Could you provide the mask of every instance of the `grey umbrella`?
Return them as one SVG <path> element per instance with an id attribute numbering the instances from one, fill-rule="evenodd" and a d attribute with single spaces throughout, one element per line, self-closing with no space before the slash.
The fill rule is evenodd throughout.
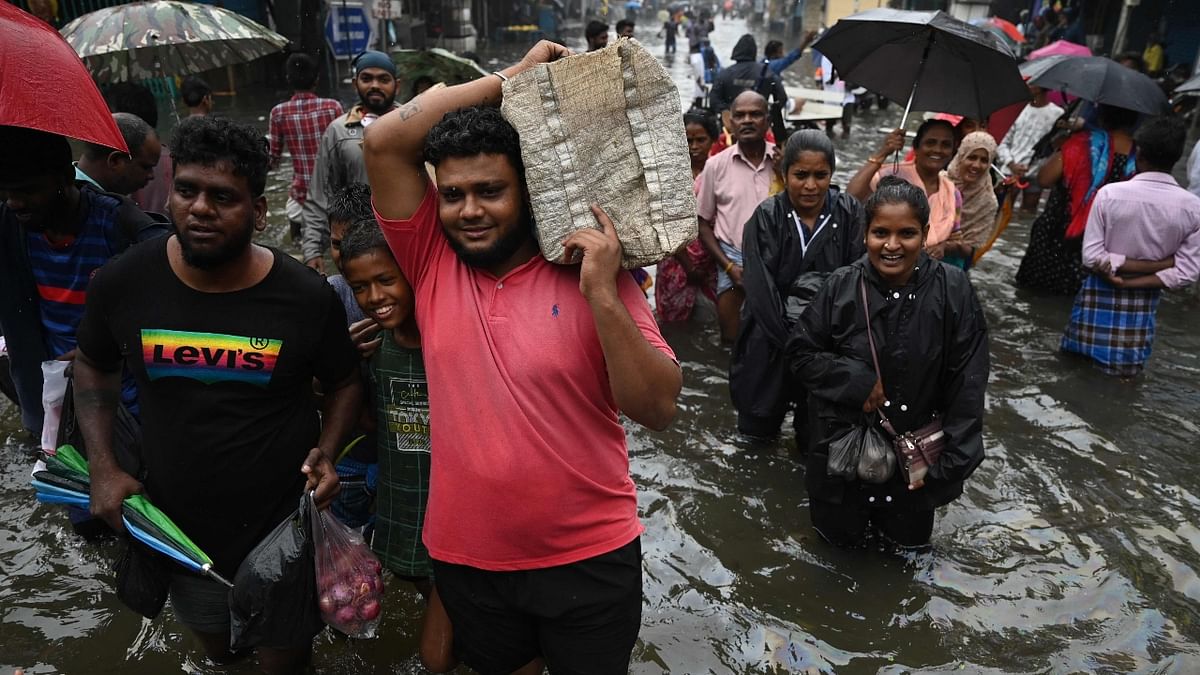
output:
<path id="1" fill-rule="evenodd" d="M 1154 115 L 1164 114 L 1169 110 L 1166 96 L 1156 82 L 1145 75 L 1124 66 L 1106 57 L 1093 56 L 1067 58 L 1052 66 L 1039 76 L 1031 80 L 1031 84 L 1052 90 L 1059 90 L 1089 101 Z"/>
<path id="2" fill-rule="evenodd" d="M 829 58 L 843 79 L 900 103 L 906 103 L 905 120 L 912 109 L 952 113 L 981 119 L 992 112 L 1010 104 L 1029 99 L 1029 92 L 1019 72 L 1015 58 L 1007 46 L 995 35 L 941 12 L 921 12 L 875 8 L 842 19 L 814 44 L 813 48 Z"/>
<path id="3" fill-rule="evenodd" d="M 1052 55 L 1036 59 L 1032 59 L 1024 62 L 1020 65 L 1019 70 L 1022 76 L 1028 80 L 1032 80 L 1042 75 L 1051 67 L 1067 59 L 1075 57 L 1067 55 Z"/>

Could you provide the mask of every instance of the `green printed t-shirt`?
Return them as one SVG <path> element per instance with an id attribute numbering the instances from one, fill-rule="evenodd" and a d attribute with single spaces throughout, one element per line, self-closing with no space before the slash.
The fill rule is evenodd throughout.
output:
<path id="1" fill-rule="evenodd" d="M 390 331 L 384 331 L 383 342 L 371 362 L 371 375 L 376 397 L 379 479 L 376 506 L 376 525 L 371 546 L 385 567 L 401 577 L 427 577 L 431 575 L 430 559 L 422 540 L 422 530 L 429 487 L 430 461 L 429 407 L 426 375 L 421 350 L 402 347 L 394 341 Z"/>

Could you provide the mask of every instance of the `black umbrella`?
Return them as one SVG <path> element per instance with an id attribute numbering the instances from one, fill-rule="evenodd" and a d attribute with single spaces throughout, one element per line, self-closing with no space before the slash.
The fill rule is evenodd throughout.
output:
<path id="1" fill-rule="evenodd" d="M 842 79 L 906 105 L 904 121 L 912 109 L 952 113 L 982 119 L 992 112 L 1008 105 L 1029 99 L 1029 92 L 1019 72 L 1015 58 L 1007 46 L 995 35 L 942 12 L 922 12 L 886 9 L 874 9 L 843 18 L 812 46 L 830 59 Z"/>
<path id="2" fill-rule="evenodd" d="M 1165 114 L 1168 110 L 1168 102 L 1166 96 L 1154 80 L 1106 57 L 1093 56 L 1068 58 L 1054 65 L 1038 77 L 1031 80 L 1031 84 L 1052 90 L 1059 90 L 1086 100 L 1153 115 Z"/>
<path id="3" fill-rule="evenodd" d="M 1019 71 L 1024 78 L 1031 80 L 1038 78 L 1050 68 L 1067 59 L 1075 57 L 1067 55 L 1052 55 L 1050 56 L 1028 60 L 1022 63 L 1019 68 Z"/>

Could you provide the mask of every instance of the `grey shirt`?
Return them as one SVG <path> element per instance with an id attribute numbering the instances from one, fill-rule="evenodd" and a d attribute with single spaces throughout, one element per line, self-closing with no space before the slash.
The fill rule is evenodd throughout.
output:
<path id="1" fill-rule="evenodd" d="M 313 174 L 309 184 L 307 198 L 303 206 L 301 248 L 304 262 L 323 256 L 330 246 L 330 237 L 327 211 L 329 200 L 337 191 L 354 182 L 368 183 L 362 151 L 364 129 L 362 118 L 366 112 L 361 105 L 355 105 L 346 113 L 334 120 L 326 129 L 321 138 Z"/>

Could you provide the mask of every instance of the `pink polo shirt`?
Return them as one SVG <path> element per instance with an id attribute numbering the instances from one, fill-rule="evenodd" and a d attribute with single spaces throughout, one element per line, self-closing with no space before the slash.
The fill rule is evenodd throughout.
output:
<path id="1" fill-rule="evenodd" d="M 769 144 L 763 161 L 757 166 L 752 165 L 741 152 L 740 147 L 737 143 L 708 159 L 702 174 L 701 187 L 698 197 L 697 212 L 702 219 L 713 223 L 717 239 L 741 251 L 744 226 L 760 203 L 772 194 L 772 182 L 776 180 L 775 165 L 775 148 Z"/>
<path id="2" fill-rule="evenodd" d="M 400 267 L 412 284 L 428 380 L 431 421 L 431 480 L 423 539 L 433 559 L 495 571 L 544 568 L 583 560 L 622 547 L 640 534 L 635 487 L 630 477 L 625 435 L 609 383 L 605 361 L 590 307 L 579 291 L 579 267 L 553 265 L 539 255 L 500 278 L 462 262 L 448 244 L 439 221 L 437 191 L 430 185 L 419 209 L 410 220 L 389 220 L 376 215 Z M 674 353 L 662 338 L 643 293 L 629 274 L 618 274 L 618 292 L 635 323 L 650 344 L 674 359 Z"/>

